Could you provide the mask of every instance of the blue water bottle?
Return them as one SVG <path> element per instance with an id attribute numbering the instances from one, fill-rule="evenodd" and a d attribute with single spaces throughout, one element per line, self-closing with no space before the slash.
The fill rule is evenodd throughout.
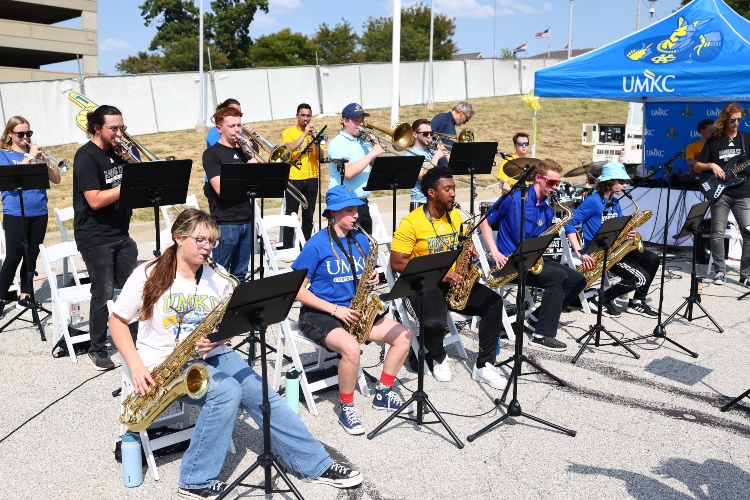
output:
<path id="1" fill-rule="evenodd" d="M 142 484 L 143 480 L 142 458 L 141 451 L 141 444 L 139 434 L 128 430 L 122 437 L 121 449 L 122 455 L 123 483 L 125 487 L 136 487 Z"/>
<path id="2" fill-rule="evenodd" d="M 295 368 L 288 370 L 286 374 L 285 395 L 287 403 L 292 410 L 297 414 L 299 414 L 299 396 L 300 372 Z"/>

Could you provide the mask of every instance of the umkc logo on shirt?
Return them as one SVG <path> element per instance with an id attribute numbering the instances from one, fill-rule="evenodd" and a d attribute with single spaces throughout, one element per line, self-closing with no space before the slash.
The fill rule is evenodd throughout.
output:
<path id="1" fill-rule="evenodd" d="M 327 270 L 329 274 L 335 276 L 343 273 L 343 276 L 338 276 L 332 280 L 335 282 L 341 282 L 352 281 L 351 268 L 348 262 L 343 259 L 338 259 L 335 261 L 327 260 L 326 263 Z M 355 268 L 359 278 L 364 267 L 363 257 L 355 255 L 354 258 Z"/>
<path id="2" fill-rule="evenodd" d="M 674 92 L 673 82 L 669 81 L 676 79 L 675 75 L 659 75 L 647 69 L 643 71 L 644 79 L 639 76 L 622 77 L 622 88 L 625 93 L 669 93 Z"/>

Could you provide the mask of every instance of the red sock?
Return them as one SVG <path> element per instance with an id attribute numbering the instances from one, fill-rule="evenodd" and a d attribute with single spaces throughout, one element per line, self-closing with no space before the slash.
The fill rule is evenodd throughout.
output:
<path id="1" fill-rule="evenodd" d="M 390 388 L 393 384 L 395 380 L 396 376 L 394 375 L 390 375 L 383 371 L 381 374 L 380 380 L 380 384 L 385 388 Z"/>
<path id="2" fill-rule="evenodd" d="M 349 405 L 354 403 L 354 392 L 353 392 L 346 394 L 340 392 L 340 400 L 342 404 L 344 404 Z"/>

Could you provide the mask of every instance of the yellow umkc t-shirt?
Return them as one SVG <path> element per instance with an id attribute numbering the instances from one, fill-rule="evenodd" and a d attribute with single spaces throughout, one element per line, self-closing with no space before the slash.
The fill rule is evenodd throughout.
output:
<path id="1" fill-rule="evenodd" d="M 447 214 L 430 222 L 422 207 L 419 207 L 403 218 L 394 235 L 391 247 L 392 251 L 407 254 L 411 258 L 453 250 L 459 249 L 459 242 L 458 238 L 462 222 L 461 214 L 455 208 L 449 213 L 450 223 Z"/>
<path id="2" fill-rule="evenodd" d="M 302 142 L 296 151 L 293 151 L 292 157 L 298 160 L 298 166 L 292 165 L 289 176 L 289 180 L 305 180 L 318 177 L 319 160 L 314 146 L 304 154 L 300 155 L 307 147 L 313 139 L 308 135 Z M 285 144 L 296 140 L 305 133 L 295 126 L 284 130 L 282 134 L 282 143 Z"/>

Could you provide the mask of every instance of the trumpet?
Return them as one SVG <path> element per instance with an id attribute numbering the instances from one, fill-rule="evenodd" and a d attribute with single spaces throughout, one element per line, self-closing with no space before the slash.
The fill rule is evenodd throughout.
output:
<path id="1" fill-rule="evenodd" d="M 62 174 L 68 170 L 70 162 L 66 159 L 61 160 L 48 153 L 45 149 L 40 147 L 39 149 L 41 157 L 40 159 L 36 159 L 36 158 L 31 161 L 34 163 L 39 163 L 41 162 L 46 163 L 49 168 L 54 171 L 57 171 Z M 23 142 L 29 147 L 31 147 L 31 143 L 24 139 Z"/>
<path id="2" fill-rule="evenodd" d="M 389 129 L 371 124 L 366 123 L 358 128 L 360 132 L 363 136 L 370 136 L 374 137 L 373 145 L 379 143 L 390 153 L 400 156 L 411 154 L 408 150 L 414 146 L 414 140 L 412 127 L 406 123 L 399 124 L 395 129 Z M 378 131 L 392 138 L 390 139 L 382 138 L 373 133 L 373 131 Z"/>
<path id="3" fill-rule="evenodd" d="M 260 161 L 264 163 L 284 162 L 288 163 L 290 162 L 279 158 L 273 160 L 274 156 L 272 153 L 268 161 L 258 154 L 253 148 L 252 142 L 238 134 L 236 136 L 238 142 L 246 148 L 253 155 Z M 307 209 L 309 205 L 303 193 L 300 192 L 295 186 L 288 184 L 286 191 L 293 198 L 301 205 L 303 209 Z M 280 146 L 275 150 L 282 149 L 290 150 L 285 146 Z"/>

